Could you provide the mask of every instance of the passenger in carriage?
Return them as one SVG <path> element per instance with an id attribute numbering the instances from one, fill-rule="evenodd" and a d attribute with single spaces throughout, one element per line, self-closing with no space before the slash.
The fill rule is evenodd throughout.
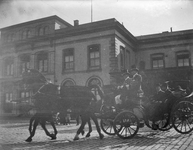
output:
<path id="1" fill-rule="evenodd" d="M 162 84 L 157 84 L 156 87 L 156 94 L 153 95 L 152 102 L 155 103 L 160 103 L 164 102 L 167 95 L 168 93 L 169 95 L 169 91 L 167 90 L 167 86 L 164 84 L 160 85 Z"/>
<path id="2" fill-rule="evenodd" d="M 126 79 L 125 80 L 122 87 L 123 88 L 127 89 L 122 93 L 119 95 L 115 97 L 115 101 L 118 107 L 121 105 L 123 106 L 125 104 L 129 104 L 131 101 L 135 103 L 136 105 L 137 103 L 137 99 L 138 97 L 143 95 L 143 91 L 141 87 L 142 80 L 142 76 L 139 74 L 139 70 L 136 68 L 132 68 L 129 75 L 129 73 L 125 74 L 128 76 L 124 78 Z"/>
<path id="3" fill-rule="evenodd" d="M 123 79 L 123 85 L 117 87 L 118 92 L 120 90 L 121 90 L 121 94 L 118 94 L 115 98 L 115 102 L 117 110 L 118 109 L 122 108 L 123 99 L 124 100 L 125 100 L 127 93 L 127 89 L 132 79 L 131 80 L 130 75 L 127 70 L 126 72 L 121 75 L 121 76 Z"/>

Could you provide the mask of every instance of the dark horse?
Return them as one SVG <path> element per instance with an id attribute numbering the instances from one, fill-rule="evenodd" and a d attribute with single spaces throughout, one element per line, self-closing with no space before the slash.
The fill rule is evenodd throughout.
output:
<path id="1" fill-rule="evenodd" d="M 48 82 L 44 76 L 36 70 L 32 69 L 30 69 L 23 73 L 23 81 L 26 85 L 30 85 L 32 83 L 42 83 L 41 88 L 39 84 L 39 90 L 33 96 L 35 100 L 34 104 L 37 110 L 37 112 L 32 118 L 31 117 L 29 131 L 30 129 L 30 136 L 26 141 L 30 142 L 35 133 L 36 128 L 39 123 L 43 128 L 48 136 L 49 136 L 53 139 L 57 139 L 56 138 L 57 131 L 53 122 L 52 112 L 60 111 L 67 111 L 67 109 L 71 109 L 74 112 L 80 115 L 81 115 L 82 122 L 80 127 L 77 132 L 74 138 L 74 140 L 79 140 L 78 136 L 79 134 L 84 132 L 83 130 L 85 125 L 89 120 L 91 117 L 94 122 L 98 131 L 100 139 L 101 139 L 105 136 L 101 133 L 100 128 L 97 119 L 93 111 L 91 103 L 95 103 L 96 99 L 94 95 L 90 90 L 88 87 L 80 86 L 62 87 L 59 92 L 58 87 L 58 86 Z M 55 132 L 54 134 L 50 134 L 47 130 L 45 124 L 46 122 L 50 122 L 53 127 Z M 32 122 L 33 124 L 33 131 L 32 128 Z"/>

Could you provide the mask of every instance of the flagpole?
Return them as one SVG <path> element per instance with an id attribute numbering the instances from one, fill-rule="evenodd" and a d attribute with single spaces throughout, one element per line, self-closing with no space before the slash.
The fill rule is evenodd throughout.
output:
<path id="1" fill-rule="evenodd" d="M 93 15 L 92 4 L 92 0 L 91 1 L 91 23 L 93 20 Z"/>

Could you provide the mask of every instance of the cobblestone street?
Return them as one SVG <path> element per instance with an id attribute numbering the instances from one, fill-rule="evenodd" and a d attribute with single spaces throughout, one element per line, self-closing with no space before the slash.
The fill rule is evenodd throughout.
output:
<path id="1" fill-rule="evenodd" d="M 184 150 L 192 150 L 193 144 L 193 135 L 191 134 L 184 135 L 177 133 L 173 128 L 169 131 L 165 132 L 157 131 L 153 131 L 145 127 L 140 129 L 138 133 L 134 138 L 125 140 L 121 139 L 116 136 L 109 136 L 104 133 L 105 137 L 103 140 L 100 140 L 93 125 L 94 130 L 92 133 L 90 138 L 85 138 L 81 136 L 79 141 L 73 141 L 73 138 L 78 127 L 74 123 L 70 125 L 66 126 L 62 125 L 57 125 L 58 133 L 57 140 L 50 140 L 50 138 L 46 136 L 44 132 L 40 126 L 38 126 L 37 130 L 32 142 L 30 143 L 25 142 L 25 139 L 29 136 L 28 127 L 28 119 L 25 120 L 21 120 L 9 121 L 9 120 L 2 122 L 1 120 L 0 129 L 0 150 L 61 150 L 59 149 L 73 150 L 79 149 L 86 150 L 107 150 L 111 149 L 116 150 L 158 150 L 156 149 L 163 150 L 173 150 L 177 149 Z M 52 132 L 51 126 L 47 125 L 48 129 Z"/>

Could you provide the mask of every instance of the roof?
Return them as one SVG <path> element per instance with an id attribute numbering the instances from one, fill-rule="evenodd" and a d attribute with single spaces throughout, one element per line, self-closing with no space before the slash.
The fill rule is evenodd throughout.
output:
<path id="1" fill-rule="evenodd" d="M 173 40 L 171 39 L 175 38 L 175 40 L 180 38 L 184 38 L 183 37 L 187 39 L 188 38 L 192 38 L 193 34 L 193 30 L 192 29 L 190 30 L 175 31 L 169 32 L 167 31 L 165 32 L 154 34 L 145 35 L 141 36 L 136 36 L 136 39 L 142 41 L 140 42 L 147 41 L 160 41 L 160 39 Z"/>
<path id="2" fill-rule="evenodd" d="M 73 26 L 69 23 L 65 21 L 56 15 L 54 15 L 52 16 L 46 17 L 34 20 L 25 22 L 23 23 L 21 23 L 14 25 L 2 28 L 0 30 L 6 30 L 10 28 L 12 28 L 15 27 L 13 28 L 17 27 L 29 25 L 34 23 L 43 22 L 49 20 L 57 20 L 69 27 Z"/>
<path id="3" fill-rule="evenodd" d="M 56 30 L 56 35 L 60 35 L 64 37 L 64 35 L 67 36 L 79 35 L 89 33 L 93 33 L 99 31 L 103 31 L 112 29 L 116 29 L 118 31 L 123 35 L 134 42 L 136 42 L 137 41 L 135 37 L 121 24 L 114 18 L 110 18 L 112 19 L 108 19 L 94 22 L 84 24 L 76 25 L 78 26 L 73 26 L 68 28 L 64 28 L 62 29 Z"/>

